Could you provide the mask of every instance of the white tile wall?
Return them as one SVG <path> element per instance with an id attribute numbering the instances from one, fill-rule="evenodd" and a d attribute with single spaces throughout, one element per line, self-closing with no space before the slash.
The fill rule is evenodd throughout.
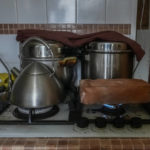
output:
<path id="1" fill-rule="evenodd" d="M 93 24 L 91 23 L 96 24 L 105 24 L 105 0 L 77 0 L 77 23 L 82 23 Z"/>
<path id="2" fill-rule="evenodd" d="M 106 23 L 111 24 L 117 23 L 120 24 L 118 23 L 123 24 L 130 24 L 131 22 L 131 11 L 132 7 L 131 3 L 132 4 L 131 0 L 106 0 Z"/>
<path id="3" fill-rule="evenodd" d="M 17 13 L 16 4 L 16 0 L 0 0 L 0 23 L 17 23 Z"/>
<path id="4" fill-rule="evenodd" d="M 75 0 L 47 0 L 47 11 L 48 19 L 48 23 L 75 23 L 76 14 L 75 11 L 75 7 L 76 5 Z"/>
<path id="5" fill-rule="evenodd" d="M 135 4 L 137 0 L 83 0 L 0 0 L 0 23 L 54 23 L 85 23 L 94 24 L 98 23 L 105 24 L 105 23 L 112 24 L 117 23 L 115 24 L 122 23 L 120 24 L 127 23 L 125 24 L 132 23 L 133 18 L 131 17 L 135 17 L 136 21 L 136 16 L 132 16 L 132 9 Z"/>
<path id="6" fill-rule="evenodd" d="M 17 0 L 18 17 L 18 23 L 47 23 L 46 10 L 46 0 Z"/>
<path id="7" fill-rule="evenodd" d="M 10 68 L 16 66 L 18 69 L 19 67 L 19 60 L 18 56 L 19 50 L 19 45 L 17 41 L 16 40 L 16 35 L 0 35 L 0 57 L 7 63 Z M 6 71 L 2 65 L 1 64 L 0 62 L 0 72 L 6 72 Z"/>

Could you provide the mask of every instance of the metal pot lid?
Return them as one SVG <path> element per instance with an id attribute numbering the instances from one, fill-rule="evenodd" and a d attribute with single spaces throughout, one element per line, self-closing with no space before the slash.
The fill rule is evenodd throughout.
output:
<path id="1" fill-rule="evenodd" d="M 43 64 L 38 62 L 34 62 L 25 67 L 24 72 L 23 70 L 22 74 L 25 73 L 23 74 L 37 75 L 42 74 L 46 74 L 50 73 L 50 69 L 49 71 L 48 67 L 45 67 L 47 66 Z"/>
<path id="2" fill-rule="evenodd" d="M 114 52 L 119 51 L 117 52 L 126 51 L 130 51 L 132 50 L 128 50 L 128 47 L 126 43 L 118 42 L 91 42 L 89 45 L 88 50 L 92 52 Z"/>

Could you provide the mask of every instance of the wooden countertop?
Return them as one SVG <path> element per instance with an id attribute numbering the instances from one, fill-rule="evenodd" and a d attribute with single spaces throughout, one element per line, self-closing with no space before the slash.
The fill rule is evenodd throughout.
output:
<path id="1" fill-rule="evenodd" d="M 150 138 L 0 138 L 0 149 L 3 150 L 33 150 L 31 149 L 38 150 L 48 150 L 46 149 L 53 150 L 60 150 L 58 149 L 65 150 L 150 150 Z"/>

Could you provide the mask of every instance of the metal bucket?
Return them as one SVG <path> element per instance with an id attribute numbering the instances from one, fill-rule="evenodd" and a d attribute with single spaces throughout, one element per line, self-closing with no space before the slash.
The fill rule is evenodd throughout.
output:
<path id="1" fill-rule="evenodd" d="M 133 54 L 131 50 L 128 50 L 127 46 L 125 43 L 117 42 L 92 42 L 94 43 L 90 43 L 88 49 L 86 50 L 88 54 L 84 56 L 84 59 L 82 63 L 82 78 L 87 79 L 95 79 L 99 78 L 103 79 L 122 78 L 130 78 L 132 77 L 133 63 Z"/>

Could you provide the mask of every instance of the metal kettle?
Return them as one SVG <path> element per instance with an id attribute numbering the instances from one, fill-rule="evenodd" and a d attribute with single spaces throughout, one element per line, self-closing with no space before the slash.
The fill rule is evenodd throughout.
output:
<path id="1" fill-rule="evenodd" d="M 50 70 L 47 66 L 41 63 L 37 62 L 34 62 L 25 67 L 25 68 L 20 74 L 17 78 L 12 88 L 10 99 L 10 103 L 18 106 L 21 107 L 29 109 L 38 108 L 42 108 L 47 107 L 60 103 L 60 101 L 64 99 L 64 96 L 63 87 L 61 83 L 55 76 L 55 74 L 54 70 Z"/>
<path id="2" fill-rule="evenodd" d="M 62 61 L 63 63 L 67 58 L 65 55 L 63 51 L 64 47 L 65 46 L 60 43 L 55 41 L 49 41 L 38 37 L 32 36 L 34 37 L 30 37 L 27 39 L 22 43 L 20 43 L 20 50 L 19 54 L 20 62 L 20 66 L 21 70 L 25 68 L 26 66 L 32 62 L 39 62 L 44 64 L 51 68 L 52 66 L 53 65 L 55 69 L 55 73 L 58 78 L 63 84 L 66 88 L 69 87 L 70 87 L 70 82 L 72 81 L 74 72 L 72 71 L 74 71 L 73 66 L 75 65 L 62 65 Z M 66 61 L 68 62 L 72 62 L 74 59 L 70 57 L 67 57 L 70 58 Z"/>

